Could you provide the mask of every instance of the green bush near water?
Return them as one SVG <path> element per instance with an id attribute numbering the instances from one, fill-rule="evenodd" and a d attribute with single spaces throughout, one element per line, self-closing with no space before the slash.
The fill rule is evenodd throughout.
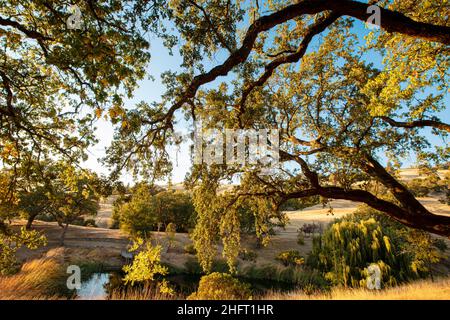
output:
<path id="1" fill-rule="evenodd" d="M 239 256 L 242 260 L 247 261 L 255 262 L 258 256 L 256 252 L 248 249 L 245 249 L 245 248 L 240 251 Z"/>
<path id="2" fill-rule="evenodd" d="M 190 257 L 185 261 L 184 268 L 182 273 L 199 275 L 204 274 L 204 272 L 199 263 L 197 259 L 198 258 Z M 212 272 L 214 272 L 225 273 L 229 271 L 229 267 L 226 261 L 221 259 L 217 259 L 213 261 L 212 268 Z"/>
<path id="3" fill-rule="evenodd" d="M 188 244 L 184 246 L 184 249 L 185 253 L 189 254 L 194 255 L 197 253 L 193 244 Z"/>
<path id="4" fill-rule="evenodd" d="M 249 279 L 268 280 L 287 283 L 296 285 L 301 289 L 309 288 L 310 290 L 314 287 L 314 291 L 327 291 L 331 284 L 323 277 L 322 273 L 311 269 L 292 266 L 284 268 L 268 264 L 268 265 L 259 266 L 252 265 L 239 272 L 240 277 Z"/>
<path id="5" fill-rule="evenodd" d="M 229 274 L 216 272 L 203 276 L 200 281 L 198 290 L 189 296 L 187 300 L 247 300 L 251 298 L 251 291 L 249 285 L 241 282 Z"/>

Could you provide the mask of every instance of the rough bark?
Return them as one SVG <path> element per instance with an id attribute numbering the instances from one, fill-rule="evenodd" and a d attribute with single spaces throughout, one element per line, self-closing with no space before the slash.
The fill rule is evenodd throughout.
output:
<path id="1" fill-rule="evenodd" d="M 37 215 L 30 215 L 27 220 L 26 229 L 26 230 L 30 230 L 34 221 L 34 220 L 36 216 Z"/>
<path id="2" fill-rule="evenodd" d="M 63 229 L 60 237 L 60 246 L 64 246 L 64 243 L 66 234 L 69 224 L 69 223 L 64 224 L 66 225 L 61 225 Z"/>

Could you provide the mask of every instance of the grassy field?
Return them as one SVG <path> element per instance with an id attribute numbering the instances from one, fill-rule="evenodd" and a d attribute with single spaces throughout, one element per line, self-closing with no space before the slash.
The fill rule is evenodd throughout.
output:
<path id="1" fill-rule="evenodd" d="M 62 286 L 65 282 L 65 274 L 60 251 L 53 251 L 45 257 L 27 262 L 23 265 L 20 272 L 11 276 L 0 276 L 0 300 L 16 300 L 31 299 L 35 300 L 52 299 L 66 299 L 70 296 L 61 294 Z M 275 300 L 446 300 L 450 299 L 450 278 L 434 280 L 424 280 L 379 291 L 363 289 L 333 288 L 329 293 L 306 295 L 303 291 L 283 292 L 270 292 L 262 296 L 255 297 L 256 299 Z M 167 296 L 159 294 L 151 286 L 142 290 L 114 291 L 109 299 L 118 300 L 138 300 L 161 299 L 179 299 L 179 296 Z"/>
<path id="2" fill-rule="evenodd" d="M 435 281 L 427 280 L 418 281 L 413 283 L 378 291 L 378 290 L 359 289 L 335 288 L 329 293 L 325 294 L 307 295 L 302 292 L 298 292 L 282 293 L 272 292 L 260 297 L 260 299 L 277 300 L 450 300 L 450 278 L 446 278 L 444 279 L 439 279 Z"/>
<path id="3" fill-rule="evenodd" d="M 57 299 L 61 299 L 65 297 L 59 293 L 62 289 L 61 285 L 65 283 L 65 274 L 60 262 L 52 258 L 40 258 L 24 263 L 19 273 L 9 276 L 0 276 L 0 300 L 22 300 Z"/>

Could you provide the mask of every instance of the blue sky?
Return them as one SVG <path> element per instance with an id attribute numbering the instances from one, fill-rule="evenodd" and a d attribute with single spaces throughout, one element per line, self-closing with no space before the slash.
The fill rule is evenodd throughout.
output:
<path id="1" fill-rule="evenodd" d="M 160 76 L 163 72 L 168 70 L 177 71 L 181 62 L 181 58 L 177 53 L 176 48 L 173 52 L 174 56 L 169 55 L 168 51 L 163 45 L 161 39 L 153 36 L 149 35 L 149 40 L 151 44 L 150 51 L 152 56 L 151 61 L 147 69 L 149 75 L 155 79 L 146 79 L 142 80 L 132 99 L 128 99 L 124 105 L 128 108 L 133 108 L 135 104 L 141 101 L 151 102 L 161 100 L 161 96 L 165 92 L 165 88 L 161 82 Z M 89 158 L 82 166 L 91 169 L 99 173 L 108 174 L 108 169 L 101 164 L 99 160 L 105 155 L 105 150 L 111 143 L 114 131 L 112 125 L 107 121 L 102 119 L 97 122 L 97 128 L 96 133 L 99 143 L 88 150 Z M 177 152 L 174 148 L 170 149 L 170 154 L 174 164 L 174 169 L 172 175 L 172 182 L 177 183 L 182 182 L 191 165 L 189 150 L 188 144 L 183 144 Z M 444 141 L 439 137 L 432 135 L 430 130 L 424 129 L 423 134 L 427 136 L 432 144 L 441 146 L 448 142 Z M 369 32 L 362 22 L 356 21 L 354 30 L 361 39 Z M 209 67 L 216 65 L 224 60 L 226 55 L 222 53 L 218 53 L 209 63 Z M 414 165 L 415 160 L 412 156 L 406 159 L 401 159 L 404 167 L 408 167 Z M 370 54 L 365 57 L 376 65 L 380 64 L 380 57 Z M 450 113 L 448 109 L 440 114 L 443 122 L 450 122 Z M 127 183 L 132 183 L 133 179 L 129 174 L 124 173 L 122 180 Z M 184 121 L 181 121 L 176 130 L 183 131 L 183 126 L 187 126 Z M 311 46 L 317 45 L 319 37 L 316 37 L 311 44 Z M 223 77 L 216 80 L 211 86 L 226 79 L 227 78 Z M 450 99 L 447 94 L 446 105 L 450 105 Z"/>

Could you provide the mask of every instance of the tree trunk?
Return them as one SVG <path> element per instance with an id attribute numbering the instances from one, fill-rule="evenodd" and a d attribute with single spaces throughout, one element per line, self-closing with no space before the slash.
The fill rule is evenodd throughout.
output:
<path id="1" fill-rule="evenodd" d="M 377 161 L 371 156 L 367 155 L 366 157 L 368 164 L 363 167 L 364 171 L 376 179 L 386 187 L 394 196 L 401 204 L 404 209 L 411 215 L 432 215 L 415 197 L 405 186 L 398 181 Z"/>
<path id="2" fill-rule="evenodd" d="M 65 226 L 62 226 L 63 229 L 60 237 L 60 245 L 63 246 L 64 246 L 64 242 L 66 233 L 68 228 L 69 223 L 66 223 Z"/>
<path id="3" fill-rule="evenodd" d="M 30 215 L 27 220 L 26 229 L 27 230 L 31 230 L 32 225 L 36 216 L 37 215 Z"/>

